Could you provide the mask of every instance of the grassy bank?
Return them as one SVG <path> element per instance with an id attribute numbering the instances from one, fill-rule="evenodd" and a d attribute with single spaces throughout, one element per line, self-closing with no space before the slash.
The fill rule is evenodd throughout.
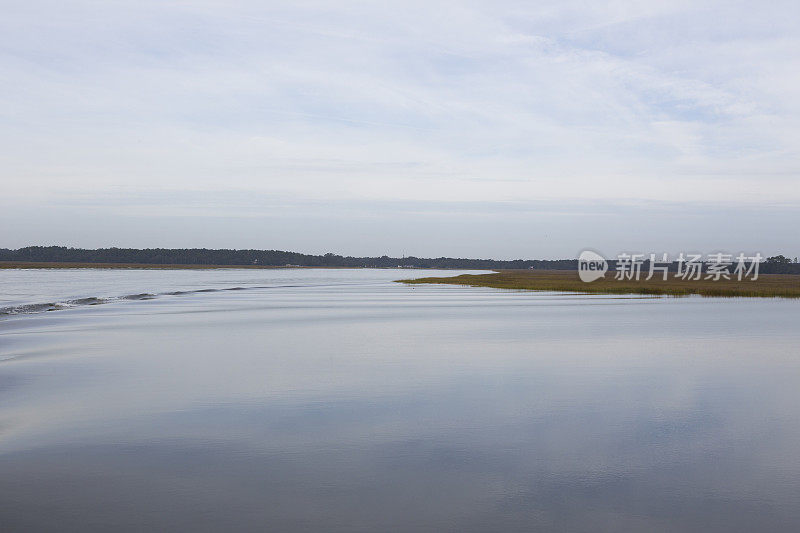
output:
<path id="1" fill-rule="evenodd" d="M 585 283 L 580 280 L 576 271 L 535 270 L 531 271 L 507 270 L 488 274 L 464 275 L 449 277 L 435 277 L 401 280 L 402 283 L 415 284 L 447 284 L 508 289 L 607 294 L 638 294 L 684 296 L 693 294 L 718 297 L 769 297 L 800 298 L 800 276 L 792 275 L 760 275 L 756 281 L 722 280 L 718 281 L 704 280 L 692 281 L 670 278 L 665 281 L 655 277 L 649 281 L 616 281 L 612 272 L 606 273 L 605 277 L 590 283 Z"/>

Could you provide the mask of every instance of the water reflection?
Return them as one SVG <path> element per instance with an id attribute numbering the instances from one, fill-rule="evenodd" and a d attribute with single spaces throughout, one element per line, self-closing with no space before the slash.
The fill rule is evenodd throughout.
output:
<path id="1" fill-rule="evenodd" d="M 212 293 L 79 310 L 0 323 L 1 355 L 16 357 L 0 363 L 0 518 L 9 530 L 218 530 L 695 531 L 794 531 L 800 527 L 800 458 L 798 302 L 762 300 L 630 299 L 515 293 L 453 287 L 409 287 L 349 277 L 347 283 Z"/>

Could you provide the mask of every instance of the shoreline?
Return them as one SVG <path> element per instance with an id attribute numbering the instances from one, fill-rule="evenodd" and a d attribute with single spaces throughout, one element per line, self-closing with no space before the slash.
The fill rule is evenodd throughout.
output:
<path id="1" fill-rule="evenodd" d="M 664 296 L 681 296 L 698 295 L 706 297 L 743 297 L 800 298 L 800 276 L 788 274 L 761 274 L 756 281 L 719 280 L 721 281 L 701 280 L 694 281 L 671 278 L 665 280 L 634 280 L 618 281 L 613 279 L 614 272 L 607 273 L 605 277 L 589 283 L 579 280 L 577 271 L 552 270 L 524 271 L 501 270 L 490 274 L 467 274 L 450 277 L 434 277 L 398 280 L 399 283 L 412 284 L 444 284 L 517 290 L 568 292 L 591 294 L 634 294 Z"/>
<path id="2" fill-rule="evenodd" d="M 167 264 L 145 263 L 103 263 L 81 262 L 34 262 L 12 261 L 0 261 L 0 270 L 19 269 L 120 269 L 153 270 L 206 270 L 229 269 L 250 269 L 254 270 L 267 269 L 339 269 L 372 268 L 380 269 L 382 267 L 356 267 L 322 266 L 280 265 L 234 265 L 190 264 Z"/>
<path id="3" fill-rule="evenodd" d="M 250 269 L 254 270 L 265 269 L 359 269 L 418 271 L 449 270 L 455 271 L 474 270 L 488 271 L 491 269 L 477 269 L 446 267 L 434 268 L 420 268 L 377 266 L 337 266 L 275 265 L 187 264 L 132 263 L 76 262 L 0 261 L 0 270 L 17 269 L 116 269 L 161 270 L 204 270 L 227 269 Z"/>
<path id="4" fill-rule="evenodd" d="M 251 265 L 209 265 L 187 264 L 160 264 L 138 263 L 102 263 L 80 262 L 34 262 L 12 261 L 4 261 L 0 263 L 0 269 L 117 269 L 184 270 L 207 269 L 272 269 L 295 268 L 317 268 L 315 267 Z"/>

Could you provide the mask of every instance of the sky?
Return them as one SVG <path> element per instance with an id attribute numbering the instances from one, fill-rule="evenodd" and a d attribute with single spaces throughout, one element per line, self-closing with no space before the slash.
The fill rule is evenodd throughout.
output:
<path id="1" fill-rule="evenodd" d="M 572 258 L 589 247 L 610 256 L 622 252 L 718 252 L 800 255 L 800 2 L 571 2 L 454 2 L 95 1 L 33 1 L 4 1 L 0 27 L 0 248 L 35 245 L 284 249 L 312 253 L 517 258 Z"/>

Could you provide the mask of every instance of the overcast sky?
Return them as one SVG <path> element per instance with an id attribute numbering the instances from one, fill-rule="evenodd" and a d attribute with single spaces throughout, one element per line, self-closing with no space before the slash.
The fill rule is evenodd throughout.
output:
<path id="1" fill-rule="evenodd" d="M 800 254 L 800 4 L 796 2 L 434 2 L 393 2 L 69 1 L 4 1 L 0 21 L 0 247 L 51 244 L 82 246 L 276 248 L 314 253 L 525 258 L 574 257 L 586 246 L 604 252 L 719 251 Z"/>

